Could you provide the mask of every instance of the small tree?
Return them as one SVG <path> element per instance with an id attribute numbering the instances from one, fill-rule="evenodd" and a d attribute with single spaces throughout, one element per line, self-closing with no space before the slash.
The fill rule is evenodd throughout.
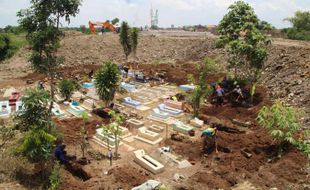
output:
<path id="1" fill-rule="evenodd" d="M 119 18 L 115 18 L 110 22 L 114 25 L 116 24 L 119 23 L 120 19 L 119 21 Z"/>
<path id="2" fill-rule="evenodd" d="M 270 39 L 259 29 L 268 30 L 268 27 L 262 27 L 262 24 L 255 13 L 253 8 L 248 4 L 243 1 L 238 1 L 229 7 L 229 12 L 224 16 L 219 25 L 218 30 L 220 34 L 220 37 L 217 41 L 217 47 L 225 47 L 229 55 L 228 64 L 229 62 L 229 68 L 234 68 L 235 72 L 235 77 L 237 77 L 237 70 L 241 70 L 245 73 L 251 78 L 252 87 L 253 89 L 259 77 L 264 64 L 268 57 L 268 54 L 265 46 L 270 43 Z M 253 101 L 253 96 L 251 96 L 251 105 Z"/>
<path id="3" fill-rule="evenodd" d="M 12 56 L 16 47 L 13 46 L 12 41 L 9 35 L 5 34 L 0 34 L 0 61 L 2 61 Z"/>
<path id="4" fill-rule="evenodd" d="M 128 60 L 128 56 L 129 56 L 132 50 L 131 46 L 130 33 L 130 28 L 127 22 L 122 22 L 120 36 L 120 42 L 123 48 L 123 49 L 125 56 L 126 61 Z"/>
<path id="5" fill-rule="evenodd" d="M 87 113 L 85 111 L 82 115 L 83 123 L 84 123 L 82 128 L 81 126 L 80 132 L 79 134 L 81 139 L 80 144 L 81 149 L 82 153 L 82 157 L 85 158 L 85 153 L 87 150 L 87 143 L 88 133 L 86 128 L 86 124 L 89 120 L 89 117 Z"/>
<path id="6" fill-rule="evenodd" d="M 23 103 L 23 108 L 18 114 L 15 118 L 16 124 L 19 129 L 26 132 L 21 140 L 16 152 L 27 158 L 30 162 L 37 163 L 39 162 L 41 168 L 43 168 L 44 164 L 50 157 L 52 153 L 54 141 L 57 139 L 50 133 L 53 123 L 51 122 L 48 108 L 48 104 L 50 101 L 50 97 L 49 93 L 43 90 L 27 90 L 25 94 L 21 99 Z"/>
<path id="7" fill-rule="evenodd" d="M 100 99 L 104 101 L 106 106 L 107 108 L 112 100 L 113 101 L 117 89 L 118 89 L 120 77 L 121 75 L 120 71 L 117 66 L 117 65 L 111 62 L 106 62 L 97 72 L 95 75 L 95 84 L 97 91 L 98 96 L 99 94 Z"/>
<path id="8" fill-rule="evenodd" d="M 302 128 L 298 120 L 300 116 L 300 114 L 293 108 L 284 106 L 282 102 L 280 101 L 276 101 L 273 105 L 269 107 L 265 106 L 259 111 L 257 118 L 258 123 L 263 127 L 267 129 L 270 136 L 279 141 L 280 145 L 280 150 L 279 148 L 280 154 L 289 144 L 296 145 L 297 141 L 294 137 L 297 133 Z"/>
<path id="9" fill-rule="evenodd" d="M 136 52 L 138 44 L 138 40 L 139 32 L 138 28 L 135 27 L 131 29 L 131 36 L 130 34 L 131 38 L 131 41 L 132 51 L 134 55 L 135 58 L 136 56 Z"/>
<path id="10" fill-rule="evenodd" d="M 110 132 L 114 135 L 115 141 L 115 157 L 118 158 L 118 153 L 119 141 L 119 137 L 122 133 L 121 129 L 120 131 L 120 126 L 123 122 L 124 120 L 124 116 L 122 114 L 118 114 L 113 111 L 110 111 L 109 114 L 112 118 L 112 122 L 110 127 Z"/>
<path id="11" fill-rule="evenodd" d="M 102 125 L 101 128 L 103 129 L 102 134 L 106 137 L 106 141 L 108 150 L 110 149 L 110 146 L 109 137 L 111 129 L 110 130 L 111 126 L 112 125 Z"/>
<path id="12" fill-rule="evenodd" d="M 76 89 L 76 85 L 74 81 L 70 80 L 63 79 L 65 80 L 61 80 L 59 84 L 58 85 L 58 86 L 60 90 L 61 95 L 66 99 L 64 100 L 69 100 L 71 97 L 73 93 Z"/>
<path id="13" fill-rule="evenodd" d="M 199 67 L 198 70 L 202 70 L 201 71 L 199 78 L 198 84 L 194 90 L 191 96 L 191 101 L 194 111 L 194 117 L 197 117 L 199 113 L 201 102 L 203 101 L 204 97 L 210 95 L 208 94 L 212 93 L 212 88 L 208 85 L 206 81 L 207 79 L 207 75 L 211 72 L 215 71 L 215 61 L 209 58 L 207 58 L 206 57 L 205 62 L 203 67 Z M 193 79 L 192 76 L 190 80 L 194 81 L 194 77 Z"/>
<path id="14" fill-rule="evenodd" d="M 31 130 L 34 126 L 37 127 L 44 127 L 50 124 L 49 115 L 49 111 L 47 108 L 50 101 L 50 96 L 48 92 L 47 91 L 34 89 L 35 90 L 27 90 L 25 91 L 25 95 L 21 97 L 21 101 L 23 102 L 23 109 L 21 109 L 15 117 L 16 124 L 17 128 L 18 128 L 23 131 L 27 131 Z"/>
<path id="15" fill-rule="evenodd" d="M 60 166 L 59 162 L 55 162 L 55 164 L 54 164 L 52 172 L 49 178 L 50 188 L 48 189 L 53 190 L 58 190 L 60 186 L 61 181 Z"/>

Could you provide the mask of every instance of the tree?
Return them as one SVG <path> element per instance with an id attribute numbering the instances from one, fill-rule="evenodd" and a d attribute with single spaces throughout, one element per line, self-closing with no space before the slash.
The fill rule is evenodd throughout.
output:
<path id="1" fill-rule="evenodd" d="M 225 47 L 229 55 L 228 64 L 229 62 L 229 68 L 234 68 L 235 72 L 235 78 L 237 74 L 237 70 L 241 70 L 246 73 L 250 80 L 253 88 L 259 77 L 264 64 L 268 57 L 266 46 L 270 43 L 270 39 L 258 28 L 260 27 L 263 29 L 268 29 L 268 27 L 263 27 L 264 23 L 261 23 L 251 6 L 243 1 L 238 1 L 229 7 L 229 11 L 222 19 L 218 28 L 219 33 L 220 37 L 217 41 L 217 47 Z M 251 100 L 252 103 L 252 97 Z"/>
<path id="2" fill-rule="evenodd" d="M 110 125 L 110 131 L 112 135 L 113 133 L 115 140 L 115 157 L 118 158 L 118 153 L 119 141 L 119 137 L 122 133 L 120 126 L 123 122 L 125 118 L 123 114 L 119 114 L 114 112 L 115 111 L 110 111 L 109 114 L 110 115 L 112 119 L 112 123 Z"/>
<path id="3" fill-rule="evenodd" d="M 12 41 L 9 35 L 5 34 L 0 34 L 0 61 L 2 61 L 6 59 L 11 57 L 14 53 L 14 52 L 16 49 L 17 48 L 13 46 Z"/>
<path id="4" fill-rule="evenodd" d="M 86 123 L 89 121 L 89 117 L 87 113 L 85 111 L 82 115 L 83 123 L 84 121 L 84 125 L 85 126 L 81 127 L 80 132 L 80 139 L 81 137 L 80 145 L 82 152 L 82 157 L 85 158 L 85 153 L 87 149 L 87 143 L 88 133 L 86 127 Z"/>
<path id="5" fill-rule="evenodd" d="M 268 134 L 276 140 L 279 141 L 279 148 L 280 154 L 284 149 L 288 147 L 289 144 L 296 145 L 298 144 L 298 140 L 295 139 L 296 134 L 303 128 L 298 121 L 300 117 L 300 112 L 291 107 L 284 106 L 284 104 L 280 101 L 276 101 L 273 105 L 269 107 L 265 106 L 258 112 L 257 120 L 260 125 L 268 130 Z"/>
<path id="6" fill-rule="evenodd" d="M 136 52 L 138 44 L 138 40 L 139 32 L 138 28 L 135 27 L 131 29 L 131 36 L 130 34 L 131 38 L 131 43 L 132 51 L 134 55 L 135 58 L 136 56 Z"/>
<path id="7" fill-rule="evenodd" d="M 76 89 L 76 85 L 74 81 L 70 80 L 67 80 L 65 79 L 61 81 L 60 82 L 58 86 L 60 90 L 61 95 L 66 99 L 64 100 L 69 100 L 71 97 L 73 93 Z"/>
<path id="8" fill-rule="evenodd" d="M 14 119 L 15 119 L 17 128 L 23 131 L 28 131 L 34 128 L 35 127 L 44 127 L 48 125 L 50 125 L 49 115 L 49 111 L 47 108 L 50 101 L 50 96 L 48 92 L 47 91 L 34 89 L 35 90 L 27 90 L 25 91 L 25 95 L 21 97 L 21 101 L 23 102 L 23 109 L 20 110 L 17 114 Z"/>
<path id="9" fill-rule="evenodd" d="M 64 17 L 66 22 L 70 22 L 70 16 L 74 16 L 78 13 L 79 9 L 78 8 L 81 2 L 80 0 L 52 0 L 48 1 L 44 0 L 31 0 L 31 5 L 28 9 L 19 11 L 16 15 L 20 18 L 19 21 L 20 25 L 27 33 L 27 38 L 31 47 L 32 53 L 30 57 L 30 61 L 34 70 L 48 75 L 50 80 L 51 94 L 52 100 L 54 97 L 54 79 L 58 66 L 64 59 L 57 57 L 56 53 L 59 46 L 60 38 L 62 34 L 59 28 L 61 23 L 60 24 L 60 19 Z M 51 111 L 53 106 L 53 102 L 51 102 L 49 111 L 51 116 Z"/>
<path id="10" fill-rule="evenodd" d="M 95 84 L 97 91 L 98 96 L 99 94 L 100 99 L 104 101 L 105 102 L 105 106 L 108 107 L 111 101 L 113 101 L 117 89 L 118 89 L 120 77 L 121 75 L 120 71 L 117 66 L 117 65 L 111 62 L 106 62 L 97 72 L 95 75 Z"/>
<path id="11" fill-rule="evenodd" d="M 310 41 L 310 11 L 297 11 L 294 17 L 283 19 L 290 22 L 293 26 L 293 28 L 290 28 L 286 30 L 286 32 L 288 36 L 288 38 L 298 40 L 306 40 Z"/>
<path id="12" fill-rule="evenodd" d="M 119 23 L 120 19 L 119 21 L 119 18 L 115 18 L 110 22 L 114 25 L 116 24 Z"/>
<path id="13" fill-rule="evenodd" d="M 27 90 L 21 100 L 23 103 L 23 109 L 16 115 L 15 120 L 17 122 L 16 127 L 23 131 L 27 132 L 23 136 L 17 149 L 17 153 L 25 157 L 31 162 L 35 163 L 40 162 L 42 168 L 45 163 L 50 157 L 52 153 L 54 141 L 57 139 L 50 132 L 53 125 L 52 121 L 50 119 L 49 111 L 47 107 L 50 101 L 50 96 L 48 92 L 43 90 L 35 90 Z"/>
<path id="14" fill-rule="evenodd" d="M 199 67 L 198 70 L 201 70 L 201 72 L 199 76 L 199 81 L 197 82 L 198 84 L 194 90 L 191 96 L 191 101 L 194 111 L 193 115 L 196 117 L 198 116 L 201 104 L 202 100 L 203 102 L 204 97 L 210 95 L 211 92 L 212 94 L 212 88 L 208 85 L 206 81 L 207 77 L 208 74 L 214 71 L 215 71 L 215 61 L 209 58 L 207 58 L 206 57 L 205 62 L 203 67 Z M 195 79 L 191 78 L 192 81 L 195 81 L 193 80 Z"/>
<path id="15" fill-rule="evenodd" d="M 126 61 L 128 60 L 128 56 L 129 56 L 132 50 L 131 45 L 130 37 L 130 33 L 129 29 L 130 30 L 129 26 L 127 22 L 122 22 L 120 36 L 120 42 L 123 48 L 123 49 L 125 56 Z"/>

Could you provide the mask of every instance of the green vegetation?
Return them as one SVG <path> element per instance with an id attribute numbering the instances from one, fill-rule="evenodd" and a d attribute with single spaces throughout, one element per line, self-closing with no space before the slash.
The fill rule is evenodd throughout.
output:
<path id="1" fill-rule="evenodd" d="M 20 19 L 19 20 L 20 25 L 27 33 L 27 39 L 31 47 L 32 52 L 30 57 L 30 61 L 34 70 L 41 73 L 47 74 L 49 78 L 50 82 L 50 89 L 52 100 L 54 97 L 54 93 L 55 89 L 54 84 L 54 78 L 58 66 L 63 60 L 63 58 L 57 56 L 57 50 L 60 46 L 59 43 L 62 33 L 59 27 L 61 23 L 60 21 L 63 17 L 66 22 L 70 22 L 70 16 L 75 16 L 79 11 L 80 0 L 61 0 L 63 1 L 53 0 L 48 1 L 42 0 L 32 0 L 30 8 L 18 12 L 17 15 Z M 53 102 L 51 102 L 49 111 L 50 113 L 53 106 Z"/>
<path id="2" fill-rule="evenodd" d="M 49 190 L 58 190 L 61 182 L 60 166 L 59 162 L 56 162 L 54 165 L 52 172 L 49 178 L 50 186 Z"/>
<path id="3" fill-rule="evenodd" d="M 0 61 L 2 61 L 11 57 L 22 47 L 26 45 L 27 43 L 24 36 L 18 35 L 16 35 L 12 33 L 0 33 Z"/>
<path id="4" fill-rule="evenodd" d="M 139 32 L 138 28 L 135 27 L 131 29 L 130 38 L 131 36 L 131 41 L 132 51 L 134 55 L 135 58 L 136 56 L 136 52 L 138 44 L 138 38 Z"/>
<path id="5" fill-rule="evenodd" d="M 23 108 L 16 117 L 15 120 L 17 122 L 16 127 L 22 131 L 26 132 L 23 137 L 17 149 L 17 153 L 25 157 L 31 162 L 36 162 L 46 161 L 50 158 L 53 148 L 53 144 L 56 139 L 52 134 L 50 134 L 52 124 L 49 113 L 48 108 L 47 109 L 50 98 L 48 91 L 38 90 L 27 90 L 25 94 L 21 99 L 23 103 Z"/>
<path id="6" fill-rule="evenodd" d="M 290 18 L 285 19 L 285 20 L 290 22 L 293 26 L 292 28 L 288 28 L 283 30 L 287 35 L 289 39 L 300 40 L 305 40 L 310 41 L 310 11 L 297 11 L 295 14 L 295 16 Z"/>
<path id="7" fill-rule="evenodd" d="M 215 68 L 216 64 L 215 61 L 209 58 L 206 58 L 205 61 L 204 66 L 199 68 L 200 71 L 201 69 L 201 72 L 199 76 L 199 81 L 197 82 L 198 84 L 193 92 L 191 96 L 191 101 L 194 111 L 194 117 L 196 117 L 198 116 L 201 104 L 203 101 L 205 96 L 207 96 L 211 94 L 212 92 L 212 88 L 208 85 L 206 81 L 207 79 L 207 75 L 210 73 L 215 71 L 216 70 Z M 191 78 L 190 80 L 194 81 L 194 79 L 193 77 L 189 77 Z"/>
<path id="8" fill-rule="evenodd" d="M 119 18 L 115 18 L 110 22 L 114 25 L 120 22 Z"/>
<path id="9" fill-rule="evenodd" d="M 73 93 L 76 89 L 76 85 L 74 81 L 70 80 L 69 80 L 63 79 L 65 80 L 61 80 L 58 85 L 60 92 L 63 98 L 64 96 L 65 100 L 69 100 L 71 97 Z"/>
<path id="10" fill-rule="evenodd" d="M 221 21 L 218 29 L 220 36 L 219 40 L 217 42 L 217 47 L 225 47 L 229 55 L 228 64 L 229 62 L 229 68 L 234 68 L 235 72 L 235 77 L 237 77 L 237 72 L 238 70 L 242 71 L 249 77 L 252 84 L 252 89 L 254 89 L 255 84 L 259 77 L 264 64 L 268 57 L 266 47 L 270 42 L 270 41 L 261 29 L 268 29 L 270 26 L 264 22 L 260 21 L 256 15 L 252 7 L 248 4 L 243 1 L 238 1 L 229 7 L 229 12 L 225 15 Z M 253 98 L 252 96 L 251 102 L 252 104 Z"/>
<path id="11" fill-rule="evenodd" d="M 119 137 L 122 133 L 120 126 L 123 122 L 125 118 L 123 114 L 115 113 L 114 111 L 110 111 L 109 114 L 110 115 L 112 119 L 112 123 L 110 124 L 109 131 L 113 136 L 114 134 L 115 142 L 115 157 L 117 160 L 118 156 L 119 139 Z"/>
<path id="12" fill-rule="evenodd" d="M 122 22 L 120 36 L 120 42 L 123 48 L 123 49 L 125 56 L 126 62 L 128 59 L 128 57 L 132 51 L 132 46 L 130 38 L 130 28 L 127 22 Z"/>
<path id="13" fill-rule="evenodd" d="M 80 140 L 80 145 L 82 153 L 82 157 L 85 158 L 85 153 L 87 149 L 87 141 L 88 133 L 86 129 L 86 124 L 89 120 L 89 118 L 88 113 L 84 112 L 82 115 L 82 118 L 84 122 L 84 126 L 80 128 L 80 134 L 79 132 Z"/>
<path id="14" fill-rule="evenodd" d="M 301 133 L 302 127 L 298 121 L 301 115 L 298 111 L 291 107 L 286 106 L 280 101 L 276 101 L 273 105 L 269 107 L 265 106 L 259 111 L 257 118 L 258 123 L 263 127 L 267 129 L 270 136 L 274 138 L 275 140 L 279 141 L 280 153 L 287 148 L 289 144 L 294 145 L 308 155 L 310 155 L 310 144 L 305 142 L 304 139 L 296 139 L 297 133 Z"/>
<path id="15" fill-rule="evenodd" d="M 99 94 L 100 99 L 104 101 L 106 106 L 107 108 L 112 100 L 113 101 L 117 89 L 118 89 L 120 77 L 121 74 L 119 69 L 118 69 L 117 65 L 111 62 L 107 62 L 103 64 L 103 65 L 97 72 L 95 75 L 95 84 L 97 91 L 98 96 Z"/>

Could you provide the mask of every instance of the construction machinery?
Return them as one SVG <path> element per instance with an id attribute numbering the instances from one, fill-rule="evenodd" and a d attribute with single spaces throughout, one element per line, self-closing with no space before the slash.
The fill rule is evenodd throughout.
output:
<path id="1" fill-rule="evenodd" d="M 118 33 L 118 28 L 114 26 L 114 25 L 107 21 L 108 22 L 93 22 L 89 21 L 89 27 L 92 33 L 95 34 L 96 34 L 96 26 L 99 26 L 104 27 L 111 31 L 111 32 Z"/>

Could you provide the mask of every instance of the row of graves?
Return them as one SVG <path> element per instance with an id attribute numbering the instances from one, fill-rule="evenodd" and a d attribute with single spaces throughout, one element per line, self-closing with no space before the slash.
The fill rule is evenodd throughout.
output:
<path id="1" fill-rule="evenodd" d="M 126 125 L 120 127 L 121 132 L 117 141 L 114 136 L 99 126 L 92 141 L 101 147 L 106 147 L 115 148 L 116 142 L 122 148 L 131 153 L 134 157 L 133 161 L 153 174 L 158 174 L 164 172 L 167 166 L 181 169 L 191 167 L 190 162 L 180 156 L 175 154 L 169 147 L 160 146 L 164 140 L 173 133 L 177 133 L 192 138 L 199 138 L 200 131 L 204 130 L 207 127 L 204 122 L 196 118 L 193 119 L 190 113 L 184 113 L 184 102 L 171 98 L 182 92 L 193 90 L 195 87 L 191 85 L 185 85 L 179 86 L 168 84 L 161 84 L 152 86 L 146 82 L 133 81 L 128 83 L 122 82 L 120 87 L 127 92 L 123 93 L 117 93 L 115 99 L 119 100 L 113 104 L 120 112 L 127 116 Z M 98 109 L 103 109 L 95 88 L 93 81 L 81 84 L 82 90 L 76 91 L 73 95 L 70 102 L 65 102 L 60 94 L 56 94 L 52 110 L 53 115 L 59 119 L 63 120 L 76 117 L 81 118 L 85 113 L 91 117 L 94 113 L 93 110 Z M 20 92 L 11 89 L 5 96 L 9 96 L 8 100 L 0 101 L 0 117 L 8 117 L 22 108 L 21 96 Z"/>

